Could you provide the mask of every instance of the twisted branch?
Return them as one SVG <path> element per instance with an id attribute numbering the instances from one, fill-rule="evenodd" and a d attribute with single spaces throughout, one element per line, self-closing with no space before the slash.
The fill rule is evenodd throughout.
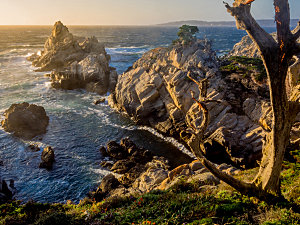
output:
<path id="1" fill-rule="evenodd" d="M 300 21 L 298 21 L 298 23 L 296 27 L 292 32 L 294 40 L 295 42 L 300 36 Z"/>

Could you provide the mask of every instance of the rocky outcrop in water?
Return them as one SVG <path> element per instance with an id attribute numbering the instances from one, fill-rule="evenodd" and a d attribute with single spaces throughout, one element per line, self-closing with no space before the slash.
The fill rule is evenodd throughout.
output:
<path id="1" fill-rule="evenodd" d="M 49 146 L 43 149 L 45 150 L 42 151 L 41 160 L 42 161 L 39 165 L 40 168 L 52 169 L 53 164 L 55 160 L 55 156 L 54 151 L 52 148 L 52 147 Z"/>
<path id="2" fill-rule="evenodd" d="M 4 112 L 4 119 L 1 124 L 5 131 L 9 132 L 18 137 L 26 139 L 31 139 L 38 135 L 46 133 L 46 130 L 49 123 L 49 118 L 46 114 L 45 110 L 42 106 L 38 106 L 34 104 L 30 104 L 26 102 L 18 104 L 13 104 L 9 109 Z"/>
<path id="3" fill-rule="evenodd" d="M 53 70 L 50 75 L 53 87 L 70 90 L 80 88 L 84 88 L 92 92 L 103 94 L 114 89 L 117 79 L 117 74 L 114 68 L 109 67 L 110 56 L 106 52 L 103 44 L 99 43 L 95 37 L 87 38 L 75 37 L 69 32 L 68 28 L 59 21 L 55 23 L 55 24 L 51 34 L 45 43 L 44 50 L 31 56 L 28 59 L 37 67 L 41 67 L 36 71 L 48 71 Z"/>
<path id="4" fill-rule="evenodd" d="M 260 84 L 250 85 L 247 79 L 243 79 L 244 73 L 226 74 L 219 72 L 219 64 L 215 54 L 212 50 L 209 42 L 199 40 L 188 46 L 177 45 L 167 48 L 157 48 L 146 53 L 136 62 L 131 69 L 120 76 L 115 91 L 109 98 L 109 105 L 120 111 L 125 112 L 139 124 L 148 125 L 167 135 L 178 137 L 179 132 L 186 131 L 188 119 L 195 127 L 202 123 L 202 115 L 197 104 L 192 100 L 191 91 L 198 99 L 199 91 L 198 86 L 187 77 L 188 72 L 197 82 L 205 78 L 209 83 L 207 100 L 215 100 L 207 104 L 210 118 L 210 122 L 205 134 L 206 156 L 216 163 L 226 162 L 245 167 L 254 166 L 261 156 L 262 147 L 265 136 L 270 129 L 272 116 L 269 101 L 264 97 L 268 94 L 263 95 L 255 88 Z M 260 91 L 267 92 L 267 87 Z"/>
<path id="5" fill-rule="evenodd" d="M 13 194 L 15 193 L 13 193 L 15 188 L 14 187 L 14 181 L 12 180 L 10 180 L 10 184 L 8 186 L 6 181 L 1 179 L 1 176 L 0 179 L 0 204 L 3 204 L 8 202 L 6 201 L 12 200 Z"/>

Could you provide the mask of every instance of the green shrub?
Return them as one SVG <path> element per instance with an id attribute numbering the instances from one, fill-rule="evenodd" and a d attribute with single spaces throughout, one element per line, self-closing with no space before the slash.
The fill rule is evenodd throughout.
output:
<path id="1" fill-rule="evenodd" d="M 180 44 L 187 45 L 191 43 L 196 40 L 196 33 L 200 32 L 197 26 L 184 25 L 180 27 L 178 33 L 177 32 L 178 37 L 179 38 L 173 41 L 173 45 Z"/>

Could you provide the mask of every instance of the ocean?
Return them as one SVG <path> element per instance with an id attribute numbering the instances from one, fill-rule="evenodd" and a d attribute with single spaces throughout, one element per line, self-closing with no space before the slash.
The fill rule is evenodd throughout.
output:
<path id="1" fill-rule="evenodd" d="M 95 106 L 92 102 L 100 96 L 81 90 L 66 91 L 52 89 L 49 80 L 42 72 L 34 72 L 35 68 L 26 60 L 27 56 L 42 49 L 45 42 L 52 30 L 52 26 L 0 26 L 0 121 L 4 112 L 12 103 L 28 102 L 43 106 L 51 120 L 46 134 L 31 141 L 27 141 L 14 137 L 0 128 L 0 161 L 4 162 L 0 169 L 0 177 L 7 180 L 11 179 L 15 180 L 16 193 L 14 198 L 25 201 L 32 200 L 42 202 L 63 202 L 70 200 L 76 202 L 85 197 L 88 192 L 98 186 L 101 180 L 109 171 L 99 166 L 103 159 L 99 151 L 100 146 L 104 145 L 110 140 L 119 140 L 124 137 L 129 137 L 140 146 L 153 151 L 157 154 L 166 156 L 172 161 L 180 155 L 183 161 L 184 157 L 180 151 L 185 151 L 184 147 L 171 138 L 163 137 L 150 128 L 137 126 L 125 115 L 117 113 L 109 107 L 107 103 Z M 106 50 L 111 56 L 110 66 L 115 67 L 120 75 L 148 50 L 161 46 L 169 46 L 177 36 L 177 28 L 173 27 L 78 26 L 69 26 L 70 32 L 77 36 L 94 36 L 106 46 Z M 246 33 L 231 27 L 200 27 L 198 37 L 212 40 L 213 47 L 219 56 L 226 54 Z M 54 148 L 56 161 L 52 171 L 38 168 L 41 152 L 33 152 L 26 147 L 32 143 L 36 143 L 43 148 L 49 145 Z M 268 28 L 267 32 L 274 32 L 275 28 Z"/>

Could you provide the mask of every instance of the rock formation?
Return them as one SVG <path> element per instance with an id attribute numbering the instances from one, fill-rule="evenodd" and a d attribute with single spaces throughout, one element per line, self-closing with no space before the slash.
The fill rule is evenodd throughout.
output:
<path id="1" fill-rule="evenodd" d="M 53 164 L 55 160 L 54 149 L 53 151 L 52 147 L 49 146 L 45 148 L 42 153 L 41 157 L 41 161 L 42 161 L 39 166 L 41 168 L 52 169 Z"/>
<path id="2" fill-rule="evenodd" d="M 289 96 L 293 96 L 293 98 L 300 99 L 300 87 L 299 83 L 300 79 L 300 56 L 294 56 L 294 62 L 291 62 L 291 66 L 289 67 L 288 74 L 286 82 L 287 89 Z M 248 35 L 245 35 L 241 41 L 234 45 L 233 49 L 228 55 L 228 57 L 235 56 L 240 56 L 260 58 L 259 52 L 256 46 Z M 300 144 L 300 115 L 299 113 L 291 133 L 291 142 L 294 143 Z M 267 108 L 266 102 L 260 102 L 259 105 L 264 105 L 263 110 L 260 110 L 258 105 L 255 109 L 256 113 L 258 109 L 261 112 L 257 115 L 262 115 L 264 111 L 270 111 L 270 104 Z M 273 38 L 276 40 L 276 33 L 272 33 Z M 271 121 L 270 114 L 268 120 L 270 125 Z M 256 115 L 254 120 L 259 121 L 259 117 L 258 119 Z M 255 103 L 253 103 L 251 108 L 254 108 Z M 300 43 L 300 40 L 297 41 Z"/>
<path id="3" fill-rule="evenodd" d="M 247 35 L 243 37 L 241 41 L 234 45 L 233 49 L 232 50 L 228 55 L 228 57 L 233 56 L 244 56 L 252 58 L 260 58 L 260 55 L 258 49 L 255 44 L 252 40 L 248 35 Z M 288 91 L 290 92 L 298 83 L 300 80 L 300 56 L 295 56 L 294 61 L 290 67 L 288 72 L 287 83 L 286 81 Z M 272 33 L 272 37 L 276 40 L 277 39 L 276 34 L 277 33 Z M 300 39 L 298 41 L 300 44 Z"/>
<path id="4" fill-rule="evenodd" d="M 13 184 L 13 180 L 10 181 L 10 185 L 8 186 L 5 180 L 2 180 L 0 176 L 0 204 L 8 203 L 7 202 L 7 201 L 12 200 L 13 195 L 13 191 L 14 187 Z"/>
<path id="5" fill-rule="evenodd" d="M 16 136 L 26 139 L 31 139 L 36 136 L 46 133 L 46 129 L 49 122 L 49 118 L 46 114 L 45 109 L 41 106 L 39 106 L 25 102 L 20 104 L 13 104 L 9 109 L 4 112 L 5 117 L 1 124 L 5 131 L 12 133 Z"/>
<path id="6" fill-rule="evenodd" d="M 80 88 L 84 88 L 92 92 L 103 94 L 114 89 L 117 79 L 117 73 L 114 68 L 109 67 L 110 56 L 106 52 L 104 47 L 95 37 L 87 38 L 75 37 L 69 32 L 68 28 L 59 21 L 55 23 L 55 24 L 51 34 L 45 43 L 44 50 L 29 57 L 28 60 L 32 61 L 33 65 L 40 68 L 36 71 L 48 71 L 53 70 L 50 75 L 53 88 L 60 88 L 70 90 Z"/>
<path id="7" fill-rule="evenodd" d="M 154 190 L 165 190 L 172 187 L 183 179 L 184 179 L 189 183 L 196 183 L 200 186 L 209 185 L 214 186 L 220 183 L 219 179 L 216 178 L 198 161 L 187 160 L 184 165 L 180 165 L 175 168 L 170 166 L 172 163 L 164 157 L 152 155 L 149 150 L 146 150 L 138 147 L 128 138 L 123 138 L 120 144 L 114 141 L 107 142 L 107 148 L 101 146 L 100 151 L 102 155 L 108 156 L 114 161 L 114 165 L 110 169 L 111 173 L 105 176 L 102 180 L 99 186 L 95 192 L 90 193 L 90 197 L 97 201 L 101 201 L 105 198 L 130 196 L 147 192 Z M 227 164 L 222 164 L 217 167 L 224 172 L 231 174 L 237 174 L 241 171 Z M 106 165 L 105 160 L 101 165 Z"/>
<path id="8" fill-rule="evenodd" d="M 219 65 L 215 54 L 212 50 L 209 41 L 199 40 L 188 46 L 177 45 L 167 48 L 157 48 L 146 53 L 134 64 L 132 68 L 119 77 L 115 91 L 109 98 L 109 104 L 118 110 L 125 112 L 139 124 L 148 125 L 167 135 L 171 135 L 177 138 L 179 133 L 187 129 L 186 119 L 196 126 L 202 122 L 202 117 L 197 104 L 193 101 L 191 93 L 198 99 L 199 91 L 197 85 L 187 77 L 188 73 L 196 82 L 205 78 L 209 81 L 208 94 L 208 100 L 213 102 L 208 103 L 210 122 L 205 135 L 206 156 L 216 163 L 226 162 L 245 167 L 252 166 L 260 159 L 263 141 L 270 128 L 271 120 L 271 114 L 269 102 L 250 86 L 244 85 L 240 77 L 232 76 L 225 76 L 219 72 Z"/>

